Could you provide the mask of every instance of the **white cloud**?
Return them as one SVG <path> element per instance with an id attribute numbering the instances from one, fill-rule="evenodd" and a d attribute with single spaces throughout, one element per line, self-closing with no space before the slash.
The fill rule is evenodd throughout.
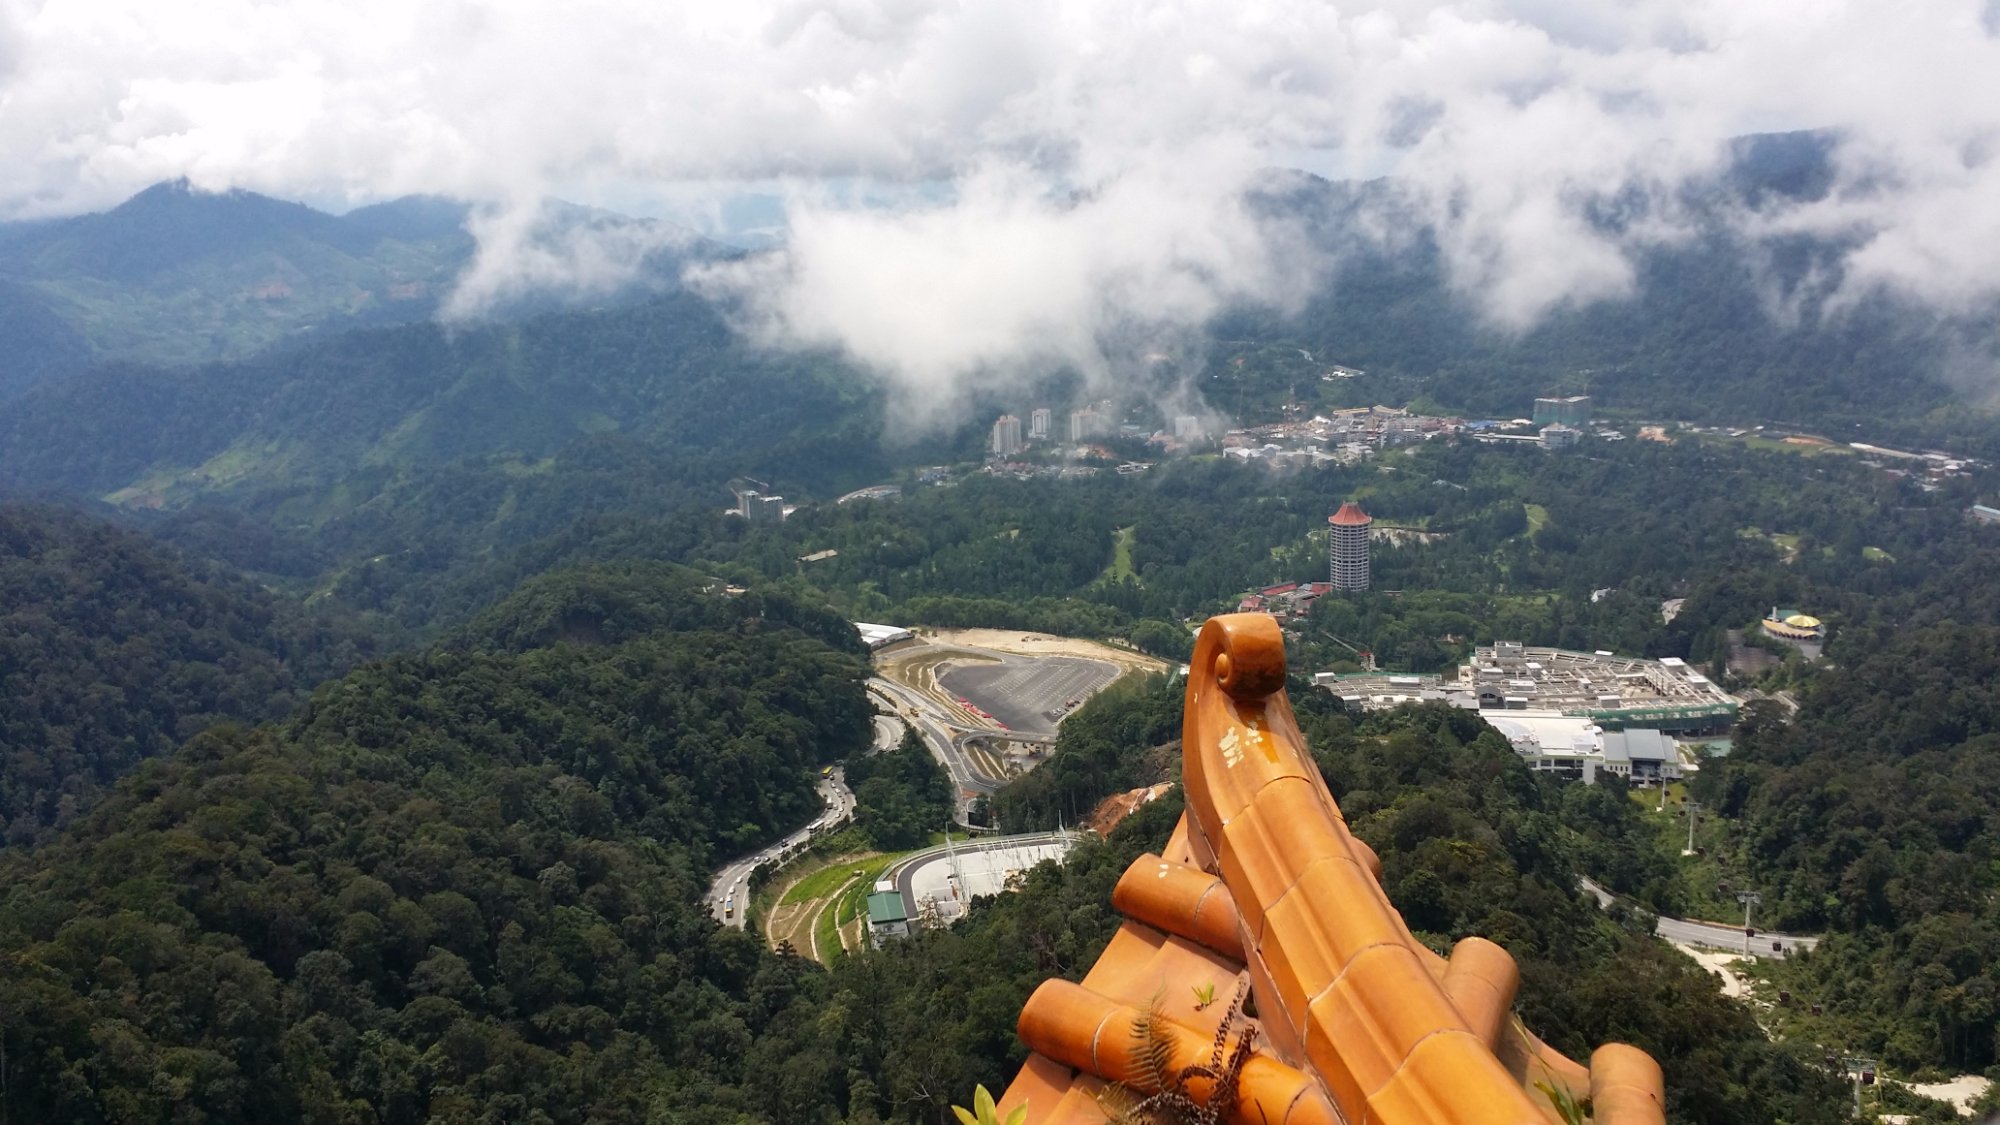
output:
<path id="1" fill-rule="evenodd" d="M 895 402 L 910 417 L 947 413 L 972 386 L 1019 381 L 1058 368 L 1073 369 L 1102 389 L 1134 373 L 1148 353 L 1170 346 L 1233 301 L 1287 304 L 1311 285 L 1310 262 L 1298 260 L 1244 204 L 1243 183 L 1224 170 L 1242 166 L 1222 152 L 1136 165 L 1074 196 L 1053 194 L 1043 178 L 1019 165 L 991 164 L 971 171 L 950 202 L 902 211 L 858 210 L 801 199 L 794 203 L 791 239 L 782 253 L 710 267 L 696 275 L 697 284 L 749 307 L 753 331 L 767 341 L 834 348 L 889 377 L 902 393 Z"/>
<path id="2" fill-rule="evenodd" d="M 1679 233 L 1675 189 L 1715 168 L 1729 136 L 1807 126 L 1840 130 L 1842 181 L 1831 199 L 1792 213 L 1745 218 L 1746 229 L 1842 230 L 1858 236 L 1843 300 L 1888 290 L 1963 311 L 2000 294 L 2000 158 L 2000 45 L 1992 0 L 1373 0 L 719 0 L 707 3 L 612 0 L 557 6 L 522 0 L 196 0 L 168 5 L 127 0 L 0 1 L 0 215 L 48 214 L 104 206 L 164 177 L 332 201 L 440 191 L 493 204 L 488 264 L 537 263 L 505 243 L 547 193 L 630 202 L 645 192 L 699 211 L 703 194 L 742 183 L 777 184 L 797 202 L 790 256 L 769 268 L 764 328 L 843 349 L 910 384 L 1059 362 L 1103 370 L 1111 325 L 1195 321 L 1225 301 L 1281 299 L 1302 276 L 1286 242 L 1248 220 L 1237 199 L 1257 168 L 1273 164 L 1403 180 L 1403 204 L 1435 225 L 1453 281 L 1497 324 L 1523 327 L 1557 306 L 1628 293 L 1635 249 Z M 889 215 L 830 202 L 854 182 L 954 189 Z M 1584 206 L 1613 193 L 1650 202 L 1645 220 L 1615 236 L 1585 220 Z"/>
<path id="3" fill-rule="evenodd" d="M 694 241 L 694 233 L 667 223 L 629 218 L 546 202 L 480 208 L 471 215 L 467 225 L 477 244 L 475 255 L 444 304 L 442 315 L 451 320 L 475 317 L 499 303 L 546 294 L 574 297 L 600 296 L 647 279 L 649 260 L 659 253 L 686 247 Z"/>

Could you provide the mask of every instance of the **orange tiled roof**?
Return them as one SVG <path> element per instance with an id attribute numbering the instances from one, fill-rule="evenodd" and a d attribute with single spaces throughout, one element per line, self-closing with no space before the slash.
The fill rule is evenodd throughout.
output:
<path id="1" fill-rule="evenodd" d="M 1347 501 L 1332 515 L 1328 518 L 1328 523 L 1339 526 L 1361 526 L 1371 524 L 1372 520 L 1355 501 Z"/>
<path id="2" fill-rule="evenodd" d="M 1510 1014 L 1519 973 L 1510 955 L 1489 941 L 1468 937 L 1443 959 L 1416 941 L 1380 888 L 1378 857 L 1352 833 L 1308 754 L 1285 693 L 1282 637 L 1274 620 L 1260 613 L 1213 618 L 1203 629 L 1190 668 L 1184 726 L 1186 814 L 1161 854 L 1137 860 L 1117 885 L 1112 902 L 1128 918 L 1081 984 L 1049 980 L 1030 997 L 1017 1028 L 1034 1053 L 1001 1100 L 1002 1114 L 1024 1104 L 1033 1125 L 1106 1120 L 1098 1093 L 1115 1081 L 1142 1096 L 1155 1093 L 1154 1068 L 1134 1050 L 1134 1028 L 1142 1022 L 1180 1093 L 1203 1106 L 1218 1093 L 1212 1060 L 1248 1033 L 1249 1053 L 1230 1088 L 1232 1121 L 1265 1125 L 1539 1125 L 1562 1121 L 1543 1087 L 1590 1101 L 1598 1125 L 1661 1125 L 1664 1121 L 1662 1072 L 1647 1054 L 1624 1044 L 1600 1047 L 1585 1068 L 1546 1047 Z M 1247 980 L 1251 1007 L 1234 1023 L 1228 998 Z"/>

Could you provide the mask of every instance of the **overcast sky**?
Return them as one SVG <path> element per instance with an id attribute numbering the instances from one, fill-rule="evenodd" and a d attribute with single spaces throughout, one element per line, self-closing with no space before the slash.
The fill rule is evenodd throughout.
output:
<path id="1" fill-rule="evenodd" d="M 723 203 L 750 190 L 786 197 L 792 230 L 785 259 L 715 285 L 756 286 L 763 330 L 797 341 L 835 344 L 901 378 L 1059 361 L 1101 365 L 1104 326 L 1129 317 L 1194 322 L 1227 301 L 1282 301 L 1314 273 L 1244 215 L 1240 191 L 1262 167 L 1403 179 L 1440 231 L 1454 281 L 1496 325 L 1523 327 L 1559 304 L 1626 293 L 1635 243 L 1678 235 L 1670 206 L 1616 243 L 1577 218 L 1584 197 L 1623 188 L 1652 201 L 1713 168 L 1724 139 L 1750 131 L 1840 129 L 1844 189 L 1820 206 L 1756 223 L 1863 234 L 1849 272 L 1854 297 L 1882 285 L 1961 312 L 2000 292 L 2000 0 L 1635 0 L 1329 3 L 1300 0 L 962 0 L 455 2 L 448 0 L 0 0 L 0 218 L 105 208 L 150 183 L 177 176 L 337 206 L 422 191 L 460 195 L 517 215 L 547 194 L 715 226 Z M 489 271 L 510 269 L 506 239 L 490 238 Z"/>

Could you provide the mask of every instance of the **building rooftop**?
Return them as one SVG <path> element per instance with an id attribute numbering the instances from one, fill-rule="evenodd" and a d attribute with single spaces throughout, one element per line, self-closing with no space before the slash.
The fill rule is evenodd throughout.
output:
<path id="1" fill-rule="evenodd" d="M 902 895 L 894 891 L 880 891 L 869 894 L 867 902 L 870 926 L 899 923 L 908 921 Z"/>
<path id="2" fill-rule="evenodd" d="M 1368 526 L 1373 520 L 1354 501 L 1347 501 L 1328 520 L 1329 524 L 1337 526 Z"/>
<path id="3" fill-rule="evenodd" d="M 1604 732 L 1601 737 L 1603 758 L 1609 763 L 1628 763 L 1634 761 L 1677 762 L 1679 757 L 1674 741 L 1655 729 L 1630 729 L 1628 730 Z"/>

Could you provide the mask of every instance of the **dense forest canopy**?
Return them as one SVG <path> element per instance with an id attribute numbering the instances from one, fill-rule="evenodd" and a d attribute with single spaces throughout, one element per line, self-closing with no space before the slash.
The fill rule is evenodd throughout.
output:
<path id="1" fill-rule="evenodd" d="M 1704 776 L 1696 791 L 1741 825 L 1730 849 L 1757 886 L 1774 888 L 1763 900 L 1775 925 L 1837 934 L 1802 979 L 1876 1048 L 1906 1066 L 1938 1059 L 1953 1067 L 1980 1072 L 2000 1061 L 2000 776 L 2000 629 L 1985 623 L 1939 625 L 1902 633 L 1811 685 L 1797 718 L 1786 724 L 1763 712 L 1744 725 L 1729 760 Z"/>
<path id="2" fill-rule="evenodd" d="M 213 565 L 193 560 L 146 537 L 55 508 L 0 505 L 0 845 L 32 841 L 90 808 L 118 776 L 218 721 L 254 722 L 279 717 L 303 700 L 313 686 L 376 651 L 380 638 L 357 622 L 307 613 Z"/>
<path id="3" fill-rule="evenodd" d="M 1046 867 L 957 926 L 822 970 L 710 922 L 698 904 L 708 861 L 810 808 L 810 764 L 834 750 L 819 735 L 858 727 L 856 662 L 786 627 L 659 633 L 615 644 L 392 658 L 325 686 L 296 718 L 274 727 L 216 729 L 129 779 L 98 810 L 38 852 L 0 860 L 8 889 L 0 900 L 0 1027 L 11 1062 L 8 1109 L 20 1119 L 351 1120 L 689 1120 L 936 1121 L 977 1082 L 999 1086 L 1022 1060 L 1012 1017 L 1039 980 L 1084 972 L 1116 924 L 1108 889 L 1131 860 L 1165 838 L 1179 801 L 1160 801 L 1062 868 Z M 1316 754 L 1415 925 L 1439 941 L 1477 930 L 1505 943 L 1525 966 L 1524 1016 L 1561 1048 L 1617 1037 L 1653 1050 L 1667 1065 L 1677 1121 L 1839 1121 L 1841 1091 L 1800 1053 L 1771 1043 L 1702 971 L 1615 925 L 1581 897 L 1550 795 L 1476 717 L 1442 710 L 1350 721 L 1326 695 L 1302 694 L 1300 707 Z M 1092 728 L 1136 732 L 1172 708 L 1178 686 L 1158 680 L 1085 707 Z M 1057 760 L 1089 738 L 1065 729 Z"/>
<path id="4" fill-rule="evenodd" d="M 141 771 L 58 840 L 30 854 L 7 855 L 0 919 L 0 1019 L 11 1064 L 8 1111 L 19 1120 L 417 1120 L 457 1116 L 504 1120 L 638 1119 L 658 1107 L 715 1112 L 706 1084 L 745 1082 L 745 1050 L 784 1005 L 797 974 L 739 931 L 718 931 L 696 902 L 717 857 L 766 841 L 812 814 L 817 763 L 866 744 L 860 660 L 771 619 L 745 617 L 730 627 L 651 632 L 617 643 L 470 654 L 441 651 L 370 664 L 320 688 L 302 711 L 279 726 L 215 728 Z M 727 597 L 660 590 L 657 600 Z"/>

